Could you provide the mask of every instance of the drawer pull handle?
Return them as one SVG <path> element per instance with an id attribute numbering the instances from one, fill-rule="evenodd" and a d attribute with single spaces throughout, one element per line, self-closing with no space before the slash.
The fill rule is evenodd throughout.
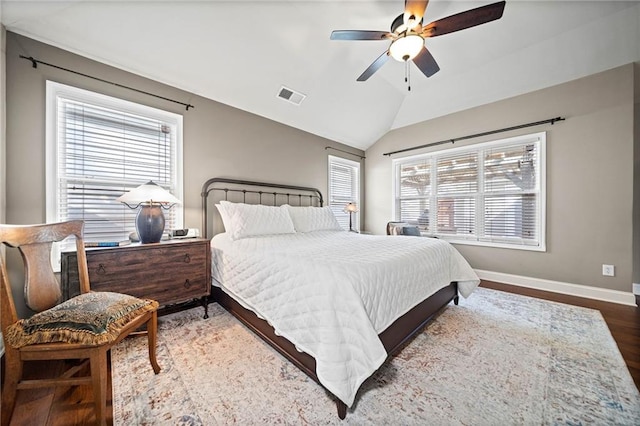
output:
<path id="1" fill-rule="evenodd" d="M 103 264 L 99 264 L 98 268 L 97 269 L 97 274 L 100 275 L 104 275 L 106 274 L 106 270 Z"/>
<path id="2" fill-rule="evenodd" d="M 188 253 L 186 255 L 185 253 L 184 260 L 183 258 L 184 263 L 190 263 L 191 261 L 191 259 Z"/>
<path id="3" fill-rule="evenodd" d="M 186 279 L 184 285 L 185 288 L 188 289 L 191 287 L 191 283 L 190 283 L 189 279 Z"/>

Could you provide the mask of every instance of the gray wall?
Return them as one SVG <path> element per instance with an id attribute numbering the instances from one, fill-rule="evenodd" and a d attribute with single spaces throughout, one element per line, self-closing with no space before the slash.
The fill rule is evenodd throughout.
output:
<path id="1" fill-rule="evenodd" d="M 186 227 L 201 227 L 200 200 L 201 186 L 209 177 L 222 176 L 317 187 L 327 196 L 327 154 L 340 156 L 340 152 L 324 149 L 331 146 L 363 155 L 362 151 L 275 122 L 126 72 L 7 31 L 7 110 L 7 222 L 21 224 L 45 222 L 45 84 L 47 79 L 182 114 L 184 118 L 184 206 Z M 40 60 L 194 105 L 195 109 L 186 110 L 182 106 L 42 65 L 36 69 L 18 55 L 31 56 Z M 21 285 L 18 278 L 12 277 L 14 289 Z M 215 78 L 215 70 L 211 70 L 211 78 Z"/>
<path id="2" fill-rule="evenodd" d="M 547 249 L 545 253 L 464 245 L 455 245 L 475 268 L 491 271 L 630 292 L 632 280 L 632 214 L 634 171 L 634 65 L 628 65 L 546 89 L 394 130 L 386 135 L 366 151 L 365 188 L 367 196 L 365 207 L 367 213 L 365 229 L 378 234 L 384 233 L 386 222 L 392 219 L 392 159 L 382 153 L 446 139 L 562 116 L 567 121 L 456 143 L 456 146 L 547 130 L 547 172 L 546 227 Z M 601 270 L 603 263 L 616 265 L 616 277 L 602 277 Z M 413 151 L 404 155 L 416 154 L 422 151 Z"/>

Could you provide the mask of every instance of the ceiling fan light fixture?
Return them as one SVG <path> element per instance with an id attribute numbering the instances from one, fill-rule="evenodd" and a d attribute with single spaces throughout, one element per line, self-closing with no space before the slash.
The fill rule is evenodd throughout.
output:
<path id="1" fill-rule="evenodd" d="M 389 49 L 389 52 L 392 57 L 398 61 L 405 62 L 416 57 L 424 45 L 424 40 L 419 34 L 408 34 L 397 39 L 392 43 Z"/>

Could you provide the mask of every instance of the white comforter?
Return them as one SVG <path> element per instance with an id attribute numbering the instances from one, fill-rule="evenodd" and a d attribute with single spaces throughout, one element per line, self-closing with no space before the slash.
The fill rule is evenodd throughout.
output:
<path id="1" fill-rule="evenodd" d="M 378 335 L 400 316 L 450 282 L 458 280 L 460 293 L 466 298 L 479 283 L 478 277 L 457 250 L 444 240 L 416 237 L 394 237 L 365 235 L 341 231 L 316 231 L 316 232 L 254 237 L 232 241 L 225 233 L 212 238 L 212 276 L 220 286 L 242 304 L 270 323 L 276 332 L 316 359 L 316 373 L 321 383 L 348 406 L 352 405 L 358 388 L 384 361 L 387 355 Z"/>

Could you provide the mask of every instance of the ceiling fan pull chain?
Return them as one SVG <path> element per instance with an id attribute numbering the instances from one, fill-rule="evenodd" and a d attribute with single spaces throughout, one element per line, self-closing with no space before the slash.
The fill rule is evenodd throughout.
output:
<path id="1" fill-rule="evenodd" d="M 404 80 L 406 84 L 408 81 L 408 70 L 407 63 L 405 60 L 405 76 Z"/>

